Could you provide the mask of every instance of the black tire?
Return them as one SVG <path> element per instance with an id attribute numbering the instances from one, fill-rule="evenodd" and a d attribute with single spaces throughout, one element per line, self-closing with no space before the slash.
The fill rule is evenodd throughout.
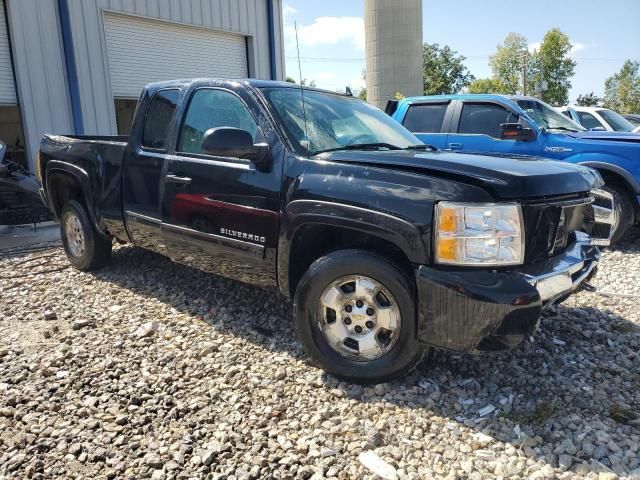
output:
<path id="1" fill-rule="evenodd" d="M 323 369 L 339 378 L 360 383 L 379 383 L 403 376 L 421 361 L 425 348 L 417 339 L 417 322 L 414 284 L 411 278 L 390 262 L 377 255 L 361 250 L 342 250 L 331 253 L 316 260 L 304 275 L 297 286 L 294 301 L 294 320 L 296 332 L 307 353 L 321 365 Z M 332 348 L 319 326 L 319 301 L 323 291 L 334 281 L 347 275 L 362 275 L 375 280 L 384 286 L 395 299 L 400 312 L 400 327 L 397 339 L 387 352 L 375 359 L 363 361 L 348 358 Z"/>
<path id="2" fill-rule="evenodd" d="M 622 239 L 635 222 L 635 213 L 632 199 L 629 192 L 624 186 L 614 183 L 608 183 L 602 188 L 613 195 L 614 205 L 616 217 L 616 222 L 611 241 L 612 246 Z"/>
<path id="3" fill-rule="evenodd" d="M 69 262 L 77 269 L 83 271 L 88 271 L 98 269 L 107 265 L 110 261 L 112 248 L 112 240 L 106 238 L 96 229 L 85 208 L 81 203 L 75 200 L 70 200 L 63 207 L 60 216 L 61 239 Z M 74 245 L 74 239 L 69 237 L 68 223 L 73 221 L 75 224 L 75 218 L 83 240 L 83 247 L 80 252 Z"/>

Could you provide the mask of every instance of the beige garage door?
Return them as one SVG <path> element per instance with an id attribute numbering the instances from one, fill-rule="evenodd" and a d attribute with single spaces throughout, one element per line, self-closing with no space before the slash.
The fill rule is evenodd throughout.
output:
<path id="1" fill-rule="evenodd" d="M 210 77 L 243 78 L 248 76 L 246 42 L 243 35 L 222 32 L 170 22 L 160 21 L 125 15 L 105 13 L 104 20 L 107 52 L 113 95 L 118 98 L 137 98 L 143 86 L 149 82 L 194 77 Z"/>

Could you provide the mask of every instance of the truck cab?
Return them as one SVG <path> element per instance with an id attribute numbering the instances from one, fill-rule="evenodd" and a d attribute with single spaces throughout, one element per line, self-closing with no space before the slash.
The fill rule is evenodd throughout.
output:
<path id="1" fill-rule="evenodd" d="M 598 171 L 605 180 L 607 190 L 613 195 L 616 202 L 616 218 L 614 242 L 622 238 L 630 226 L 638 222 L 640 209 L 640 135 L 631 133 L 590 131 L 536 98 L 516 95 L 476 94 L 450 95 L 414 97 L 389 102 L 386 111 L 424 142 L 444 150 L 517 156 L 543 157 L 591 167 Z"/>

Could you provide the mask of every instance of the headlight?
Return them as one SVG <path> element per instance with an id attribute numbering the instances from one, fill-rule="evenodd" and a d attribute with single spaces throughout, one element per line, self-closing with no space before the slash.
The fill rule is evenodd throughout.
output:
<path id="1" fill-rule="evenodd" d="M 501 266 L 522 264 L 524 260 L 524 230 L 520 205 L 513 203 L 489 204 L 470 204 L 446 202 L 436 204 L 435 229 L 435 258 L 437 263 L 455 265 Z"/>

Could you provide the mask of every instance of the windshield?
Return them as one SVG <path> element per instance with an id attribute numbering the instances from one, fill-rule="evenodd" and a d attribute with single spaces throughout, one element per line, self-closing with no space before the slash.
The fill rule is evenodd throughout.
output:
<path id="1" fill-rule="evenodd" d="M 623 132 L 629 132 L 634 130 L 634 125 L 622 116 L 616 112 L 611 110 L 603 109 L 596 112 L 616 131 Z"/>
<path id="2" fill-rule="evenodd" d="M 581 126 L 557 111 L 550 106 L 538 100 L 525 99 L 527 100 L 517 100 L 517 104 L 536 122 L 539 126 L 548 130 L 557 130 L 584 131 L 585 129 Z"/>
<path id="3" fill-rule="evenodd" d="M 323 151 L 351 148 L 365 147 L 394 148 L 405 148 L 422 143 L 419 139 L 386 114 L 374 106 L 363 101 L 341 95 L 308 90 L 304 90 L 304 112 L 302 106 L 301 90 L 296 88 L 274 87 L 261 90 L 275 110 L 288 136 L 297 152 L 303 155 L 314 155 Z M 305 113 L 307 123 L 305 128 Z"/>

